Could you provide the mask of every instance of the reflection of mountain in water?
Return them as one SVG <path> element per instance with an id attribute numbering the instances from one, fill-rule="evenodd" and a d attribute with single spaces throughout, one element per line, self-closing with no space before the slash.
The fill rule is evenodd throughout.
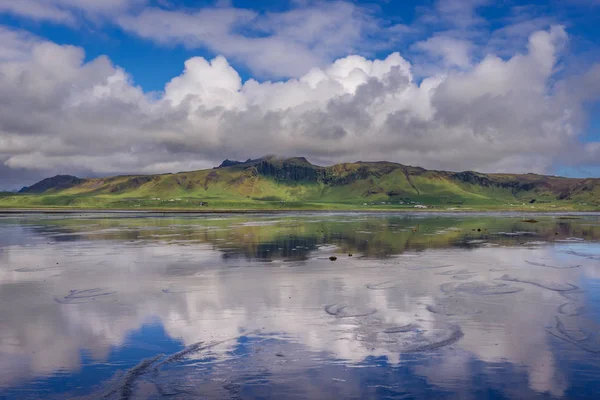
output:
<path id="1" fill-rule="evenodd" d="M 422 251 L 427 249 L 460 248 L 470 249 L 492 244 L 508 246 L 525 244 L 529 242 L 571 240 L 575 237 L 584 240 L 600 240 L 600 225 L 595 217 L 567 220 L 541 216 L 537 217 L 538 222 L 524 222 L 521 217 L 500 216 L 496 217 L 456 216 L 445 217 L 433 216 L 362 215 L 358 218 L 347 215 L 318 217 L 310 216 L 285 216 L 276 218 L 267 216 L 211 218 L 200 217 L 136 218 L 79 219 L 73 218 L 32 220 L 26 224 L 35 234 L 55 241 L 100 240 L 126 241 L 192 245 L 202 243 L 209 244 L 223 253 L 223 257 L 228 259 L 238 257 L 260 260 L 304 260 L 320 246 L 334 244 L 344 253 L 353 253 L 375 258 L 384 258 L 410 251 Z"/>
<path id="2" fill-rule="evenodd" d="M 307 259 L 310 253 L 316 250 L 318 245 L 324 243 L 318 237 L 314 236 L 301 237 L 291 236 L 284 237 L 277 237 L 273 242 L 263 242 L 252 245 L 249 244 L 243 247 L 228 247 L 218 246 L 219 250 L 223 252 L 223 258 L 227 259 L 232 258 L 237 258 L 241 256 L 251 259 L 266 261 L 275 259 L 294 260 L 303 260 Z"/>

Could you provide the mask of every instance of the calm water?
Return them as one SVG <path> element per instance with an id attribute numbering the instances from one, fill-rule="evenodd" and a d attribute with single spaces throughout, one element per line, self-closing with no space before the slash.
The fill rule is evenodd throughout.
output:
<path id="1" fill-rule="evenodd" d="M 81 214 L 65 216 L 0 216 L 0 398 L 212 399 L 449 398 L 472 399 L 598 398 L 600 370 L 600 216 L 582 216 L 569 219 L 551 216 L 307 214 L 230 216 Z"/>

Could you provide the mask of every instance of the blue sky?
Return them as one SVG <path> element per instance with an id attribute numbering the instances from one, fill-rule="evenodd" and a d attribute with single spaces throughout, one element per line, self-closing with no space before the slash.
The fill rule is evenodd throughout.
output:
<path id="1" fill-rule="evenodd" d="M 78 46 L 84 49 L 88 60 L 107 54 L 115 64 L 121 66 L 131 74 L 135 83 L 142 86 L 146 91 L 162 90 L 166 82 L 183 71 L 183 62 L 192 57 L 199 56 L 211 58 L 220 52 L 201 46 L 189 48 L 177 41 L 165 45 L 146 40 L 130 33 L 111 23 L 87 21 L 83 18 L 74 26 L 27 18 L 5 11 L 0 17 L 0 23 L 5 26 L 25 30 L 57 43 Z M 516 13 L 524 12 L 523 18 L 543 18 L 567 25 L 572 45 L 581 54 L 592 53 L 595 59 L 600 59 L 598 44 L 600 39 L 600 18 L 593 11 L 598 9 L 592 5 L 585 5 L 588 0 L 568 2 L 535 1 L 531 2 L 507 1 L 500 5 L 483 1 L 481 7 L 477 9 L 485 20 L 485 32 L 506 26 L 506 19 L 514 18 Z M 365 7 L 371 15 L 379 19 L 382 25 L 399 24 L 411 25 L 434 8 L 437 1 L 388 1 L 355 1 L 350 3 Z M 293 11 L 302 2 L 286 1 L 269 1 L 259 0 L 222 2 L 237 8 L 254 10 L 261 13 Z M 182 9 L 189 13 L 203 8 L 219 6 L 219 2 L 212 1 L 172 0 L 168 1 L 147 1 L 148 7 L 172 4 L 165 9 Z M 366 56 L 385 57 L 392 51 L 410 52 L 411 41 L 407 39 L 404 43 L 377 51 L 364 51 Z M 231 60 L 232 64 L 244 79 L 253 77 L 262 80 L 271 78 L 267 75 L 254 76 L 244 63 Z M 435 28 L 428 28 L 413 34 L 411 38 L 427 37 L 433 34 Z M 384 42 L 387 37 L 380 37 Z M 522 11 L 514 11 L 522 7 Z M 540 21 L 540 27 L 545 25 Z"/>
<path id="2" fill-rule="evenodd" d="M 55 172 L 92 176 L 129 172 L 151 173 L 210 167 L 224 158 L 249 158 L 266 154 L 301 155 L 319 164 L 371 159 L 382 159 L 437 169 L 553 173 L 574 176 L 600 175 L 600 2 L 593 0 L 541 1 L 436 0 L 432 1 L 309 1 L 73 0 L 0 0 L 0 101 L 8 105 L 0 115 L 0 187 L 13 187 Z"/>

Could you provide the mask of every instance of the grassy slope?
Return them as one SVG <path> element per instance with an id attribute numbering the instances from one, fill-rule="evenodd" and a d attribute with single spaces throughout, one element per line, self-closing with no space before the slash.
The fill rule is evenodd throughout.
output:
<path id="1" fill-rule="evenodd" d="M 270 160 L 265 170 L 253 163 L 216 169 L 148 176 L 125 176 L 91 179 L 68 189 L 48 191 L 42 194 L 28 194 L 0 193 L 0 208 L 55 207 L 129 209 L 332 209 L 414 209 L 414 202 L 425 204 L 430 208 L 445 209 L 450 208 L 544 210 L 600 210 L 600 184 L 598 180 L 570 179 L 535 175 L 481 174 L 470 173 L 468 178 L 458 178 L 452 173 L 426 170 L 389 163 L 364 163 L 342 164 L 327 168 L 313 166 L 302 159 Z M 516 181 L 523 186 L 516 189 L 508 184 Z M 493 180 L 492 185 L 478 179 Z M 530 205 L 530 199 L 536 199 L 536 204 Z M 314 172 L 320 177 L 313 179 Z"/>

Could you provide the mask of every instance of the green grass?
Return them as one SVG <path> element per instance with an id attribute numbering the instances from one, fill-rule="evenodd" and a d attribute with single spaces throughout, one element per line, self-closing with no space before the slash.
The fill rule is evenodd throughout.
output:
<path id="1" fill-rule="evenodd" d="M 246 210 L 399 210 L 423 211 L 415 208 L 415 204 L 427 205 L 427 210 L 446 210 L 450 209 L 470 211 L 499 210 L 530 211 L 600 211 L 600 185 L 594 180 L 576 180 L 528 175 L 476 175 L 491 179 L 498 184 L 492 185 L 466 182 L 446 172 L 421 170 L 389 163 L 342 164 L 327 168 L 314 167 L 321 178 L 310 180 L 310 174 L 302 175 L 307 168 L 304 162 L 293 160 L 290 164 L 280 161 L 274 162 L 270 171 L 275 173 L 271 176 L 258 174 L 258 168 L 242 166 L 150 176 L 124 176 L 90 179 L 79 185 L 59 191 L 51 190 L 41 194 L 0 193 L 0 208 L 48 208 L 150 210 L 193 210 L 197 211 Z M 525 190 L 504 187 L 499 183 L 517 181 L 526 183 L 544 178 L 548 184 Z M 281 176 L 299 164 L 304 170 L 294 170 L 296 180 L 283 181 Z M 558 200 L 560 192 L 569 189 L 568 199 Z M 528 202 L 536 198 L 535 204 Z"/>
<path id="2" fill-rule="evenodd" d="M 63 195 L 21 195 L 12 194 L 0 196 L 0 208 L 52 208 L 134 210 L 189 210 L 202 211 L 225 210 L 378 210 L 427 211 L 462 210 L 466 211 L 503 210 L 526 211 L 593 211 L 600 210 L 598 207 L 577 205 L 571 202 L 558 202 L 532 206 L 527 203 L 510 206 L 506 203 L 487 203 L 483 201 L 465 201 L 459 205 L 442 201 L 434 196 L 424 196 L 418 199 L 423 204 L 427 205 L 428 209 L 417 209 L 414 204 L 398 204 L 392 201 L 377 201 L 371 198 L 368 202 L 352 200 L 338 202 L 325 200 L 321 201 L 285 201 L 266 199 L 228 199 L 224 196 L 199 198 L 191 197 L 183 197 L 178 200 L 154 200 L 150 198 L 143 198 L 105 195 L 91 196 Z"/>

